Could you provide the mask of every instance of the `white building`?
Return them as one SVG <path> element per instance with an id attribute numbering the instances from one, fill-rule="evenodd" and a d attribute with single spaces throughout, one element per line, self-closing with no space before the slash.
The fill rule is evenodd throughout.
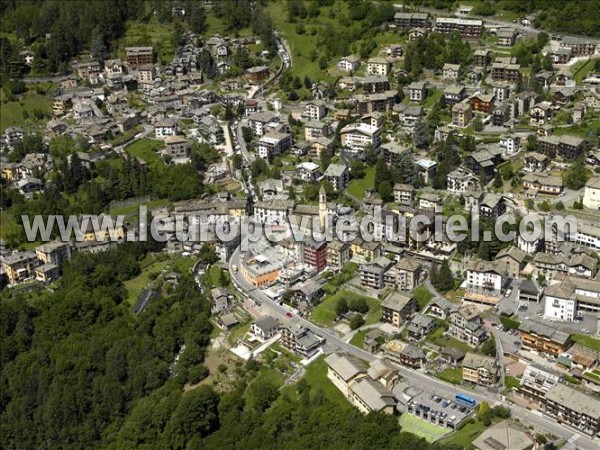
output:
<path id="1" fill-rule="evenodd" d="M 263 136 L 267 132 L 270 125 L 278 123 L 279 119 L 278 115 L 269 111 L 264 111 L 262 112 L 254 113 L 248 117 L 248 124 L 251 129 L 256 136 Z"/>
<path id="2" fill-rule="evenodd" d="M 485 261 L 478 261 L 469 266 L 467 270 L 467 288 L 474 288 L 489 291 L 497 292 L 501 291 L 506 279 L 504 272 L 498 269 L 495 264 Z"/>
<path id="3" fill-rule="evenodd" d="M 293 201 L 285 200 L 278 200 L 280 201 L 258 202 L 254 205 L 254 215 L 261 223 L 272 222 L 277 222 L 281 224 L 285 223 L 289 213 L 292 209 L 294 205 Z"/>
<path id="4" fill-rule="evenodd" d="M 292 147 L 292 139 L 291 134 L 275 132 L 269 132 L 261 137 L 258 142 L 258 153 L 261 158 L 269 160 Z"/>
<path id="5" fill-rule="evenodd" d="M 357 124 L 351 124 L 344 127 L 340 132 L 341 142 L 343 146 L 355 152 L 363 151 L 366 147 L 371 146 L 374 148 L 378 147 L 380 143 L 380 128 L 378 127 L 362 123 Z"/>
<path id="6" fill-rule="evenodd" d="M 506 136 L 500 140 L 499 144 L 499 148 L 502 152 L 510 155 L 515 154 L 520 150 L 520 146 L 521 138 L 517 136 Z"/>
<path id="7" fill-rule="evenodd" d="M 598 313 L 600 312 L 600 282 L 596 280 L 588 280 L 580 278 L 570 277 L 565 277 L 563 280 L 546 288 L 544 292 L 544 300 L 545 304 L 544 317 L 548 319 L 553 319 L 567 321 L 572 321 L 576 318 L 578 314 L 584 311 Z"/>
<path id="8" fill-rule="evenodd" d="M 311 120 L 315 121 L 319 121 L 326 116 L 326 107 L 324 102 L 316 100 L 318 101 L 308 102 L 305 109 L 304 115 Z"/>
<path id="9" fill-rule="evenodd" d="M 155 137 L 158 139 L 163 139 L 169 136 L 174 136 L 177 131 L 176 120 L 171 118 L 165 118 L 157 121 L 155 125 Z"/>
<path id="10" fill-rule="evenodd" d="M 596 210 L 600 210 L 600 178 L 596 177 L 588 180 L 585 186 L 584 194 L 583 199 L 583 205 L 587 208 Z"/>
<path id="11" fill-rule="evenodd" d="M 360 64 L 360 60 L 356 55 L 352 55 L 341 58 L 337 65 L 340 70 L 348 71 L 346 72 L 354 71 L 359 68 Z"/>
<path id="12" fill-rule="evenodd" d="M 389 74 L 391 65 L 389 61 L 384 58 L 376 57 L 368 60 L 367 65 L 367 74 L 372 75 L 381 75 L 386 76 Z"/>

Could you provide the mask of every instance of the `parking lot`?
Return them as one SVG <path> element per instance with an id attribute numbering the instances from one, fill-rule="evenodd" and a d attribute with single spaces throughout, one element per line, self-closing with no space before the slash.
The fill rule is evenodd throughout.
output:
<path id="1" fill-rule="evenodd" d="M 454 429 L 468 417 L 472 414 L 473 409 L 467 406 L 457 403 L 454 399 L 441 396 L 434 392 L 430 391 L 424 391 L 400 382 L 394 389 L 394 393 L 404 406 L 406 411 L 422 419 L 443 427 Z"/>

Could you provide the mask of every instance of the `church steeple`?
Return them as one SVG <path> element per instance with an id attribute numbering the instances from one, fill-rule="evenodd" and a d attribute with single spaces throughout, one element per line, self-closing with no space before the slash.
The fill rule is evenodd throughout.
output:
<path id="1" fill-rule="evenodd" d="M 326 191 L 323 185 L 322 185 L 319 191 L 319 214 L 320 224 L 321 230 L 325 231 L 325 227 L 327 220 L 327 198 Z"/>

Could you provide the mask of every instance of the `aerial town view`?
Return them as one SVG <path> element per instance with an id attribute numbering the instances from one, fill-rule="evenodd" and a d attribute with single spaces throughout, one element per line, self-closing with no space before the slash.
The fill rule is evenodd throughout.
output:
<path id="1" fill-rule="evenodd" d="M 0 0 L 0 449 L 198 449 L 599 450 L 600 433 L 600 0 Z"/>

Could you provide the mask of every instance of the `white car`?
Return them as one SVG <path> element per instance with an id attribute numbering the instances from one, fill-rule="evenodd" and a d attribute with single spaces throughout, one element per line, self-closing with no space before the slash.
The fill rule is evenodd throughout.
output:
<path id="1" fill-rule="evenodd" d="M 506 294 L 503 296 L 508 297 L 510 296 L 512 292 L 512 288 L 510 288 L 504 293 Z"/>

